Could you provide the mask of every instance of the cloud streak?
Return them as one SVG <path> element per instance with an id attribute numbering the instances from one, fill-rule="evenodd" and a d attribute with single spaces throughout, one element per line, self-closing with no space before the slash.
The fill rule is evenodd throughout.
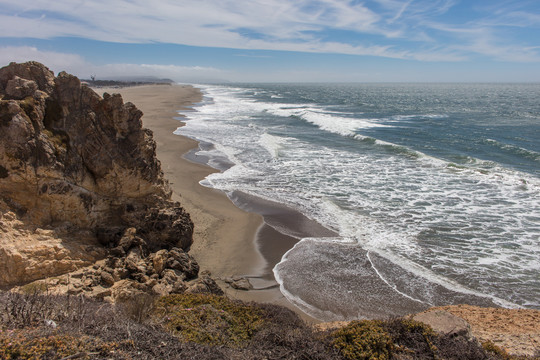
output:
<path id="1" fill-rule="evenodd" d="M 362 2 L 346 0 L 197 0 L 163 0 L 150 2 L 146 0 L 101 0 L 85 1 L 57 0 L 53 2 L 42 0 L 26 2 L 18 0 L 3 0 L 0 15 L 0 32 L 3 37 L 18 37 L 48 39 L 59 37 L 79 37 L 102 41 L 129 43 L 149 43 L 153 42 L 251 50 L 276 50 L 347 54 L 430 61 L 461 61 L 477 55 L 505 61 L 538 61 L 540 56 L 537 48 L 540 44 L 531 42 L 520 45 L 512 44 L 513 37 L 503 42 L 484 37 L 480 41 L 472 36 L 465 36 L 474 32 L 496 34 L 501 26 L 537 26 L 540 20 L 538 16 L 515 4 L 509 12 L 502 13 L 496 8 L 486 8 L 473 22 L 465 23 L 440 19 L 458 5 L 457 0 L 374 0 Z M 521 25 L 517 18 L 524 20 Z"/>

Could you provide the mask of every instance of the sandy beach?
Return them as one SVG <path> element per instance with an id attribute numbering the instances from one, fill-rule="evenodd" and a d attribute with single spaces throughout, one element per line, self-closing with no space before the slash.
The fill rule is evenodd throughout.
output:
<path id="1" fill-rule="evenodd" d="M 182 156 L 198 146 L 198 141 L 172 133 L 183 124 L 178 111 L 190 111 L 190 106 L 202 100 L 202 95 L 199 90 L 190 86 L 172 85 L 149 85 L 145 86 L 118 88 L 100 88 L 95 90 L 101 95 L 106 92 L 121 94 L 125 102 L 131 102 L 144 112 L 143 125 L 153 131 L 157 147 L 157 155 L 165 175 L 173 191 L 173 199 L 179 202 L 190 214 L 195 225 L 194 240 L 190 253 L 196 258 L 201 267 L 201 271 L 210 271 L 229 296 L 247 301 L 269 302 L 286 306 L 296 311 L 306 320 L 314 320 L 294 306 L 281 294 L 272 274 L 272 268 L 280 260 L 282 255 L 296 243 L 296 238 L 278 232 L 264 222 L 279 221 L 285 219 L 300 224 L 298 235 L 319 233 L 325 231 L 297 213 L 266 202 L 249 198 L 242 194 L 234 194 L 233 199 L 242 209 L 235 205 L 223 192 L 202 186 L 199 182 L 216 170 L 208 166 L 187 160 Z M 235 290 L 220 280 L 235 276 L 248 276 L 255 289 L 250 291 Z"/>

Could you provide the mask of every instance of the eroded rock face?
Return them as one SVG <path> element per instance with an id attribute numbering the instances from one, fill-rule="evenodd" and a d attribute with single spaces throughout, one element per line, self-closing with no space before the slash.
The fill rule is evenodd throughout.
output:
<path id="1" fill-rule="evenodd" d="M 190 255 L 180 248 L 162 249 L 156 252 L 150 252 L 145 241 L 137 233 L 136 228 L 129 228 L 125 232 L 118 245 L 106 259 L 98 261 L 94 264 L 59 277 L 40 280 L 30 285 L 34 288 L 47 288 L 50 293 L 65 293 L 73 295 L 84 295 L 113 302 L 123 302 L 131 300 L 144 293 L 156 296 L 189 292 L 224 294 L 208 273 L 198 277 L 199 265 Z"/>
<path id="2" fill-rule="evenodd" d="M 103 98 L 73 76 L 63 72 L 56 76 L 43 65 L 36 62 L 13 64 L 0 69 L 0 215 L 13 214 L 17 220 L 34 229 L 54 229 L 60 225 L 73 235 L 81 231 L 92 234 L 91 245 L 107 249 L 108 253 L 136 267 L 141 266 L 133 259 L 138 255 L 145 264 L 150 253 L 163 249 L 170 251 L 176 247 L 182 250 L 188 250 L 192 242 L 193 225 L 189 216 L 180 205 L 170 200 L 170 191 L 155 154 L 155 144 L 151 131 L 142 127 L 142 112 L 130 103 L 124 103 L 121 96 L 105 94 Z M 63 259 L 74 258 L 60 266 L 56 263 L 47 270 L 37 271 L 20 269 L 0 278 L 0 286 L 18 284 L 71 271 L 107 255 L 96 251 L 95 256 L 78 259 L 77 251 L 68 251 L 70 239 L 69 234 L 61 238 L 62 248 L 55 251 L 64 254 Z M 23 252 L 26 259 L 17 262 L 28 268 L 38 253 L 43 253 L 39 246 L 30 242 L 24 249 L 19 246 L 17 251 L 2 251 L 7 245 L 7 235 L 0 238 L 0 252 L 7 262 L 13 263 Z M 102 275 L 102 282 L 111 287 L 116 276 Z M 144 251 L 136 255 L 137 242 Z"/>
<path id="3" fill-rule="evenodd" d="M 0 215 L 0 284 L 9 285 L 23 283 L 28 281 L 70 272 L 82 267 L 90 265 L 107 255 L 107 251 L 97 243 L 92 233 L 85 231 L 80 231 L 75 234 L 69 234 L 69 242 L 65 241 L 66 230 L 61 228 L 45 229 L 28 226 L 19 220 L 13 212 L 7 212 Z"/>

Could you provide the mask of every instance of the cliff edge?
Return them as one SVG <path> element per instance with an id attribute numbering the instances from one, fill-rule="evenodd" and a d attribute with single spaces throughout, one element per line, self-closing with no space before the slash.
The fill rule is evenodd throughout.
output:
<path id="1" fill-rule="evenodd" d="M 63 291 L 95 293 L 97 287 L 102 297 L 113 295 L 108 289 L 129 284 L 139 290 L 161 294 L 185 291 L 184 281 L 198 277 L 198 264 L 186 253 L 192 244 L 193 222 L 179 203 L 171 201 L 171 192 L 155 153 L 156 146 L 151 131 L 142 127 L 142 112 L 117 94 L 100 96 L 74 76 L 61 72 L 57 77 L 45 66 L 35 61 L 21 64 L 11 63 L 0 71 L 0 287 L 6 288 L 77 271 L 75 276 L 64 276 L 47 282 L 48 287 L 55 287 Z"/>

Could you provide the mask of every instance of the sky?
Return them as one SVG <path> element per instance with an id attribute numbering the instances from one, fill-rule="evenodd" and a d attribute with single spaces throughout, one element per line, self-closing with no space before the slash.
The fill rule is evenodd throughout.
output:
<path id="1" fill-rule="evenodd" d="M 40 61 L 55 72 L 66 71 L 82 78 L 110 79 L 128 76 L 153 76 L 185 83 L 220 82 L 540 82 L 540 0 L 230 0 L 0 0 L 0 65 L 31 60 Z"/>

